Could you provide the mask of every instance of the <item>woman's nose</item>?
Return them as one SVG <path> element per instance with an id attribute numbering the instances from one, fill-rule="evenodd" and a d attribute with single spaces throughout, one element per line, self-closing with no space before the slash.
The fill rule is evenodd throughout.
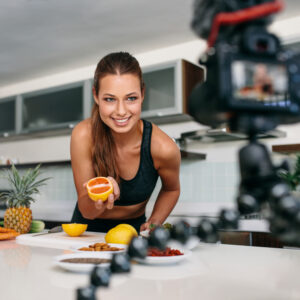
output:
<path id="1" fill-rule="evenodd" d="M 118 101 L 117 105 L 116 112 L 118 115 L 123 116 L 126 114 L 126 106 L 124 102 L 122 101 Z"/>

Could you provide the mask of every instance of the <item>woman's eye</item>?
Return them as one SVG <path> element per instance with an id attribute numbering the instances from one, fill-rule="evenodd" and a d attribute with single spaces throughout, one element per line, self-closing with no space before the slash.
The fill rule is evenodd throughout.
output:
<path id="1" fill-rule="evenodd" d="M 132 97 L 128 97 L 129 102 L 130 101 L 133 101 L 137 99 L 137 97 L 133 96 Z"/>
<path id="2" fill-rule="evenodd" d="M 114 98 L 108 97 L 107 97 L 103 99 L 106 100 L 104 101 L 110 102 L 114 101 Z"/>

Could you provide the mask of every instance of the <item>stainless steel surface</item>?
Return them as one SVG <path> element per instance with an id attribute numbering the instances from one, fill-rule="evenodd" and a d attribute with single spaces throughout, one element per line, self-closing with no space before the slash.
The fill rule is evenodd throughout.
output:
<path id="1" fill-rule="evenodd" d="M 192 121 L 193 119 L 190 115 L 186 114 L 173 114 L 171 115 L 167 115 L 157 116 L 147 117 L 143 118 L 154 123 L 157 125 L 161 125 L 168 124 L 185 122 Z"/>
<path id="2" fill-rule="evenodd" d="M 203 129 L 195 131 L 183 132 L 178 140 L 182 145 L 188 140 L 197 140 L 202 141 L 207 143 L 210 142 L 233 141 L 247 139 L 247 135 L 243 133 L 237 132 L 231 132 L 229 128 L 225 127 L 221 127 L 214 129 Z M 276 129 L 274 130 L 259 134 L 257 138 L 274 138 L 285 137 L 286 133 L 282 131 Z"/>
<path id="3" fill-rule="evenodd" d="M 206 159 L 206 155 L 205 153 L 201 153 L 189 151 L 181 149 L 180 148 L 181 158 L 185 159 L 198 160 L 204 160 Z"/>

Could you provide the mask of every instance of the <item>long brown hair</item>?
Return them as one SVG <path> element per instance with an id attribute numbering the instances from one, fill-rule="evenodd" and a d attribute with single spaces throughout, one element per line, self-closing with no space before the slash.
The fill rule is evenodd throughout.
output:
<path id="1" fill-rule="evenodd" d="M 119 182 L 120 178 L 119 172 L 116 160 L 116 149 L 113 137 L 110 129 L 101 119 L 99 113 L 99 107 L 97 103 L 94 103 L 91 116 L 92 124 L 92 135 L 93 139 L 92 158 L 93 166 L 96 176 L 111 176 Z M 144 84 L 142 76 L 142 72 L 138 62 L 132 55 L 126 52 L 116 52 L 107 55 L 100 60 L 95 70 L 93 86 L 97 96 L 100 88 L 100 80 L 105 76 L 109 74 L 119 75 L 126 74 L 132 74 L 137 75 L 140 80 L 141 90 L 142 92 L 144 88 Z"/>

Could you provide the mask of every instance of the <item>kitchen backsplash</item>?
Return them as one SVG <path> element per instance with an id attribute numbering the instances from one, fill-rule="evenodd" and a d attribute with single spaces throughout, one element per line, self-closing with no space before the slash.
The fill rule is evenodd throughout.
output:
<path id="1" fill-rule="evenodd" d="M 33 213 L 33 217 L 36 218 L 55 221 L 58 220 L 69 221 L 71 218 L 72 212 L 75 206 L 77 197 L 75 187 L 73 181 L 73 177 L 71 167 L 68 163 L 65 165 L 51 165 L 41 166 L 41 173 L 40 178 L 50 177 L 44 186 L 40 187 L 40 193 L 34 196 L 36 200 L 31 206 Z M 5 170 L 3 167 L 0 171 L 0 190 L 9 189 L 9 184 L 7 180 L 3 179 L 3 175 L 5 175 Z M 19 168 L 21 175 L 28 169 L 26 168 Z M 0 215 L 1 217 L 3 214 L 3 210 Z"/>
<path id="2" fill-rule="evenodd" d="M 233 162 L 219 162 L 193 161 L 183 160 L 180 172 L 181 190 L 181 194 L 176 212 L 180 215 L 180 207 L 196 207 L 198 203 L 207 204 L 232 204 L 236 194 L 239 178 L 237 164 Z M 32 204 L 33 215 L 39 218 L 51 220 L 55 220 L 70 221 L 77 197 L 70 165 L 52 165 L 41 167 L 42 173 L 41 177 L 52 177 L 47 181 L 46 185 L 40 188 L 40 194 L 36 195 L 36 202 Z M 161 186 L 160 180 L 153 193 L 150 201 L 153 204 Z M 7 181 L 0 179 L 0 190 L 8 187 Z M 197 213 L 201 214 L 201 210 Z"/>
<path id="3" fill-rule="evenodd" d="M 194 161 L 183 161 L 181 165 L 180 175 L 181 191 L 180 202 L 213 203 L 230 203 L 234 202 L 239 182 L 238 165 L 234 162 L 216 162 Z M 159 181 L 150 200 L 154 200 L 158 193 L 161 186 Z"/>
<path id="4" fill-rule="evenodd" d="M 235 195 L 239 180 L 238 167 L 236 163 L 232 162 L 213 162 L 198 161 L 194 162 L 185 162 L 182 164 L 180 176 L 182 192 L 181 197 L 183 201 L 196 202 L 232 202 L 235 196 Z"/>

